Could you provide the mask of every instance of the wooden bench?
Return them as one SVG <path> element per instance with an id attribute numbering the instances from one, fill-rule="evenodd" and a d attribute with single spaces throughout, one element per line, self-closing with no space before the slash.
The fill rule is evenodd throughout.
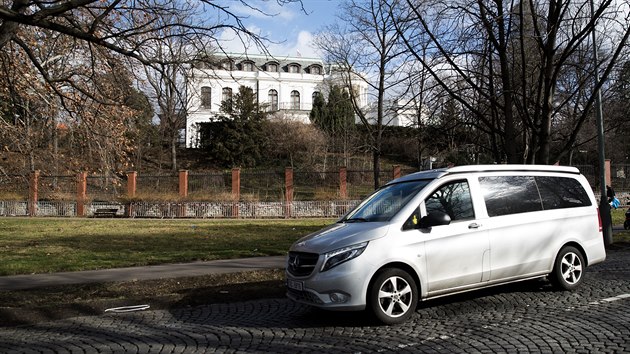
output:
<path id="1" fill-rule="evenodd" d="M 104 216 L 115 217 L 119 209 L 117 208 L 99 208 L 94 211 L 94 217 Z"/>

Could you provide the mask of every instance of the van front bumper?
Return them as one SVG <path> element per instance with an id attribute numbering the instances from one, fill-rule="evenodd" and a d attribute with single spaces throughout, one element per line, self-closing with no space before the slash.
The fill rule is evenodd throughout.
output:
<path id="1" fill-rule="evenodd" d="M 353 269 L 351 265 L 354 262 L 349 262 L 336 267 L 330 271 L 321 273 L 317 273 L 307 278 L 302 279 L 294 277 L 287 272 L 287 297 L 296 302 L 322 308 L 331 310 L 358 311 L 366 308 L 366 292 L 364 279 L 369 279 L 368 275 Z"/>
<path id="2" fill-rule="evenodd" d="M 288 289 L 286 294 L 288 298 L 296 302 L 312 306 L 330 310 L 349 311 L 360 311 L 365 309 L 366 305 L 364 304 L 341 303 L 333 302 L 331 299 L 331 294 L 321 294 L 311 290 L 303 290 L 301 291 L 292 289 Z"/>

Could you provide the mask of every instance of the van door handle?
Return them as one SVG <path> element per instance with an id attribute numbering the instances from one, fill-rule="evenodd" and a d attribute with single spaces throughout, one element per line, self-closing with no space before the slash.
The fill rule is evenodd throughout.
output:
<path id="1" fill-rule="evenodd" d="M 468 228 L 471 229 L 477 229 L 482 226 L 481 224 L 473 223 L 472 223 L 468 225 Z"/>

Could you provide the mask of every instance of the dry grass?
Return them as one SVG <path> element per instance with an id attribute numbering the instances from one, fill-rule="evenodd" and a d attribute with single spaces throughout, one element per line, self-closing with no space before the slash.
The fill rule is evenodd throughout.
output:
<path id="1" fill-rule="evenodd" d="M 5 201 L 23 201 L 27 200 L 29 194 L 25 193 L 21 193 L 6 191 L 0 191 L 0 200 Z"/>
<path id="2" fill-rule="evenodd" d="M 133 219 L 38 218 L 8 218 L 0 218 L 0 275 L 26 274 L 113 268 L 121 267 L 247 257 L 284 255 L 294 241 L 331 223 L 331 219 L 245 220 L 222 219 L 218 220 L 184 219 L 179 220 Z"/>

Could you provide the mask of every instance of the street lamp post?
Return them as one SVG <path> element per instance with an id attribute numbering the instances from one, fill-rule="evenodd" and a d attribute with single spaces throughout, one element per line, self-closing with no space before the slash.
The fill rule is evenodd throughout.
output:
<path id="1" fill-rule="evenodd" d="M 598 71 L 599 63 L 596 42 L 595 24 L 594 22 L 592 33 L 594 72 L 594 77 L 596 89 L 595 96 L 595 109 L 597 126 L 598 138 L 599 166 L 600 202 L 599 207 L 603 230 L 604 242 L 606 246 L 612 244 L 612 223 L 610 209 L 607 198 L 606 191 L 605 166 L 605 146 L 604 133 L 603 116 L 601 98 L 601 91 L 597 86 L 600 80 Z M 590 0 L 591 17 L 594 18 L 594 7 L 593 0 Z"/>

